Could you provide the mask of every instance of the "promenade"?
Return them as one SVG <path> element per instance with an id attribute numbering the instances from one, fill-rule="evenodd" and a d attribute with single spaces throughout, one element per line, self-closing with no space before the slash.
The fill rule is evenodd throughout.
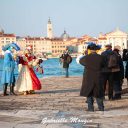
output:
<path id="1" fill-rule="evenodd" d="M 61 77 L 52 77 L 50 78 L 45 78 L 41 79 L 42 86 L 42 90 L 36 92 L 36 94 L 28 95 L 8 96 L 2 97 L 4 96 L 0 96 L 0 128 L 111 128 L 127 128 L 128 126 L 128 93 L 127 93 L 123 95 L 121 100 L 109 101 L 108 102 L 107 96 L 104 103 L 105 105 L 105 112 L 99 112 L 97 106 L 96 102 L 95 105 L 95 112 L 87 112 L 87 104 L 85 103 L 86 99 L 87 98 L 81 97 L 79 95 L 82 81 L 82 77 L 71 77 L 67 78 Z M 124 89 L 126 86 L 125 81 L 123 87 Z"/>

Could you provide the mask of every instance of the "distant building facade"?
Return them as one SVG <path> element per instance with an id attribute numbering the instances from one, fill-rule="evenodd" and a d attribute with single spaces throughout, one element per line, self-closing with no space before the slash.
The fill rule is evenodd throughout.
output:
<path id="1" fill-rule="evenodd" d="M 52 53 L 52 42 L 49 38 L 35 37 L 28 37 L 24 38 L 26 39 L 26 46 L 31 45 L 33 49 L 33 53 L 42 55 L 44 53 Z"/>
<path id="2" fill-rule="evenodd" d="M 128 33 L 122 31 L 118 29 L 115 30 L 111 32 L 104 34 L 100 33 L 98 37 L 96 38 L 92 37 L 88 35 L 85 35 L 79 38 L 74 37 L 70 37 L 64 29 L 64 31 L 60 37 L 54 37 L 53 34 L 53 27 L 50 19 L 48 20 L 47 29 L 47 37 L 29 37 L 31 36 L 25 37 L 16 37 L 16 35 L 14 34 L 5 34 L 3 29 L 0 29 L 0 55 L 2 52 L 2 46 L 3 46 L 9 43 L 16 42 L 20 47 L 23 52 L 28 45 L 32 45 L 33 49 L 33 52 L 38 55 L 41 55 L 45 53 L 49 55 L 55 56 L 59 56 L 61 54 L 68 48 L 71 54 L 75 54 L 80 53 L 78 54 L 84 53 L 87 48 L 87 43 L 90 42 L 98 43 L 98 44 L 102 45 L 102 47 L 103 49 L 106 44 L 112 44 L 112 48 L 114 48 L 114 46 L 119 46 L 121 51 L 123 48 L 128 49 Z"/>
<path id="3" fill-rule="evenodd" d="M 98 43 L 102 45 L 103 47 L 107 44 L 111 44 L 113 49 L 115 46 L 119 46 L 121 51 L 122 50 L 125 49 L 123 48 L 128 49 L 128 33 L 124 32 L 117 28 L 117 29 L 111 32 L 104 34 L 104 36 L 101 32 L 98 38 Z"/>
<path id="4" fill-rule="evenodd" d="M 91 42 L 98 43 L 98 40 L 97 39 L 87 35 L 86 35 L 82 36 L 82 37 L 78 39 L 78 53 L 81 54 L 81 53 L 85 53 L 85 51 L 87 48 L 88 44 L 86 43 Z"/>

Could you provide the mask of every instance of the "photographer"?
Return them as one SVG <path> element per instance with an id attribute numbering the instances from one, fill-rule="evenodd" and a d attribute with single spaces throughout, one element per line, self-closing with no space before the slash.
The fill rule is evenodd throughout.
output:
<path id="1" fill-rule="evenodd" d="M 69 71 L 68 73 L 69 65 L 72 61 L 72 57 L 69 55 L 68 51 L 65 51 L 60 57 L 60 63 L 62 63 L 62 66 L 65 70 L 65 77 L 68 78 L 69 76 Z"/>

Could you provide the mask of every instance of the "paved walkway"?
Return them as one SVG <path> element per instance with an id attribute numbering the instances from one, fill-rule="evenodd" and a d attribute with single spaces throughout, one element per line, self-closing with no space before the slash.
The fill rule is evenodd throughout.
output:
<path id="1" fill-rule="evenodd" d="M 106 100 L 105 103 L 105 112 L 100 112 L 98 111 L 96 103 L 95 104 L 95 112 L 87 112 L 87 107 L 85 103 L 85 98 L 79 96 L 82 78 L 80 77 L 73 77 L 67 78 L 59 77 L 56 77 L 52 78 L 46 78 L 42 80 L 41 79 L 42 85 L 42 89 L 41 91 L 37 91 L 36 94 L 24 96 L 25 95 L 11 96 L 6 96 L 4 97 L 0 96 L 0 128 L 108 128 L 113 127 L 118 128 L 124 128 L 128 127 L 128 94 L 123 95 L 122 99 L 117 101 L 110 101 Z M 124 86 L 126 86 L 125 83 Z"/>

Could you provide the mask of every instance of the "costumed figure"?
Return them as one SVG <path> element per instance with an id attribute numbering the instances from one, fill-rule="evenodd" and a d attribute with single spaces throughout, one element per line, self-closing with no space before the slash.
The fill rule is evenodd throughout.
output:
<path id="1" fill-rule="evenodd" d="M 15 54 L 12 54 L 16 51 L 15 50 L 17 51 L 21 49 L 19 47 L 16 43 L 13 43 L 5 45 L 2 49 L 4 52 L 4 57 L 3 70 L 1 78 L 1 82 L 3 85 L 3 96 L 9 95 L 7 93 L 7 87 L 9 84 L 10 88 L 10 95 L 15 95 L 14 91 L 15 81 L 14 71 L 15 67 L 15 59 L 13 55 Z"/>
<path id="2" fill-rule="evenodd" d="M 19 76 L 16 83 L 16 90 L 20 92 L 24 92 L 24 95 L 30 94 L 34 92 L 34 90 L 40 90 L 41 88 L 41 84 L 35 73 L 33 69 L 33 63 L 36 59 L 36 58 L 32 53 L 32 47 L 30 46 L 28 46 L 23 55 L 19 57 L 19 64 L 23 64 L 22 65 L 19 75 Z"/>
<path id="3" fill-rule="evenodd" d="M 88 45 L 87 49 L 90 50 L 90 54 L 89 52 L 85 57 L 84 55 L 81 59 L 80 57 L 79 63 L 84 66 L 84 70 L 83 77 L 82 85 L 80 93 L 80 97 L 81 96 L 87 97 L 87 101 L 86 102 L 88 105 L 88 111 L 94 111 L 94 98 L 96 98 L 97 103 L 99 111 L 104 111 L 103 97 L 104 95 L 103 91 L 102 74 L 102 68 L 104 65 L 104 60 L 101 55 L 97 54 L 97 52 L 96 52 L 99 48 L 96 44 L 92 43 L 93 44 Z"/>

